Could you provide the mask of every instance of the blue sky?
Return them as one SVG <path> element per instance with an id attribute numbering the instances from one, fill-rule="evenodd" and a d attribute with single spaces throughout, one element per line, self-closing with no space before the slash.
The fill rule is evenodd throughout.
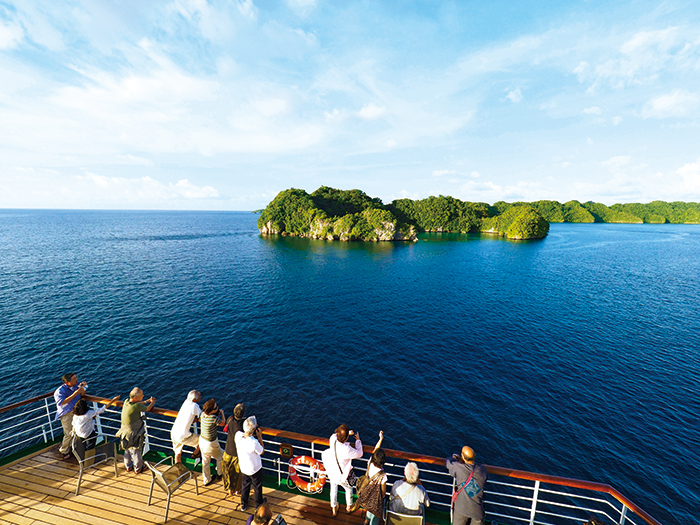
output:
<path id="1" fill-rule="evenodd" d="M 63 208 L 248 210 L 263 207 L 280 191 L 293 186 L 310 192 L 322 185 L 360 189 L 387 202 L 401 197 L 420 198 L 441 194 L 472 201 L 571 199 L 602 202 L 700 201 L 700 5 L 694 2 L 500 1 L 363 2 L 314 0 L 34 1 L 0 2 L 0 208 Z"/>

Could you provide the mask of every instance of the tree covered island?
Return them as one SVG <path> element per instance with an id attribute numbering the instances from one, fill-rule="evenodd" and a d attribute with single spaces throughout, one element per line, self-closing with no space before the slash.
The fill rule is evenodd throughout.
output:
<path id="1" fill-rule="evenodd" d="M 340 190 L 324 186 L 309 194 L 303 190 L 294 188 L 282 191 L 275 198 L 262 212 L 258 220 L 258 226 L 262 235 L 289 235 L 321 239 L 347 241 L 355 240 L 374 241 L 416 241 L 418 232 L 482 232 L 519 240 L 543 238 L 547 235 L 549 224 L 535 208 L 523 203 L 500 209 L 485 203 L 466 202 L 452 197 L 432 196 L 422 200 L 398 199 L 385 206 L 379 198 L 373 198 L 358 190 Z"/>

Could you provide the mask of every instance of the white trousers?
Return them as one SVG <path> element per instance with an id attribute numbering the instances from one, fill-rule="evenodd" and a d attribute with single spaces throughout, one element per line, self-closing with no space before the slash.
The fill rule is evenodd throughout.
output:
<path id="1" fill-rule="evenodd" d="M 199 444 L 201 453 L 203 482 L 206 484 L 211 480 L 210 461 L 212 458 L 216 459 L 216 468 L 218 476 L 222 476 L 223 472 L 222 463 L 223 465 L 223 452 L 217 440 L 211 442 L 204 439 L 200 435 Z"/>
<path id="2" fill-rule="evenodd" d="M 338 504 L 337 500 L 338 488 L 340 486 L 344 488 L 345 492 L 346 502 L 346 506 L 348 507 L 352 506 L 353 502 L 353 487 L 349 485 L 346 481 L 342 483 L 334 483 L 332 480 L 330 483 L 330 504 L 332 508 L 336 507 Z"/>

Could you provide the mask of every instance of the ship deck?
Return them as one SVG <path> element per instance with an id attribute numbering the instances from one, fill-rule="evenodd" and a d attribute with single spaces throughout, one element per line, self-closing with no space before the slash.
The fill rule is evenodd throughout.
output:
<path id="1" fill-rule="evenodd" d="M 151 476 L 148 471 L 136 475 L 126 472 L 123 462 L 118 464 L 118 477 L 115 478 L 112 463 L 87 469 L 84 474 L 79 495 L 75 495 L 79 467 L 74 460 L 62 461 L 53 447 L 0 468 L 0 524 L 31 525 L 73 525 L 80 523 L 99 525 L 133 525 L 163 523 L 166 502 L 165 495 L 158 487 L 154 487 L 152 504 L 147 505 Z M 220 482 L 203 488 L 200 473 L 196 473 L 198 477 L 199 495 L 195 493 L 194 483 L 189 481 L 177 490 L 171 499 L 168 524 L 210 525 L 245 524 L 250 512 L 240 511 L 239 497 L 227 497 Z M 296 494 L 264 487 L 264 493 L 274 514 L 281 513 L 289 525 L 314 524 L 324 525 L 339 524 L 361 524 L 363 520 L 358 511 L 355 515 L 346 515 L 341 504 L 337 518 L 333 518 L 327 502 Z"/>

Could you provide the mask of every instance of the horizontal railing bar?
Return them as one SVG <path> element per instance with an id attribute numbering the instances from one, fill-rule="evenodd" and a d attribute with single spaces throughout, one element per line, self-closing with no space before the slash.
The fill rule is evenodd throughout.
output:
<path id="1" fill-rule="evenodd" d="M 12 426 L 0 430 L 0 432 L 4 432 L 12 429 L 20 427 L 25 426 L 29 423 L 40 420 L 45 420 L 45 417 L 40 416 L 32 419 L 27 420 Z M 30 429 L 37 429 L 48 423 L 44 423 L 43 425 L 39 425 L 31 427 Z M 10 439 L 8 438 L 0 438 L 0 440 Z"/>
<path id="2" fill-rule="evenodd" d="M 0 413 L 3 413 L 13 409 L 21 407 L 46 398 L 53 397 L 54 393 L 50 392 L 51 393 L 44 394 L 22 401 L 20 401 L 4 407 L 0 407 Z"/>
<path id="3" fill-rule="evenodd" d="M 42 434 L 38 434 L 34 436 L 24 440 L 16 442 L 7 447 L 0 449 L 0 452 L 4 451 L 17 446 L 18 445 L 29 442 L 34 440 L 38 440 L 42 439 Z"/>
<path id="4" fill-rule="evenodd" d="M 0 424 L 3 424 L 7 422 L 35 412 L 42 412 L 45 418 L 46 416 L 45 406 L 39 406 L 35 408 L 9 416 L 5 417 L 4 419 L 0 420 Z"/>

